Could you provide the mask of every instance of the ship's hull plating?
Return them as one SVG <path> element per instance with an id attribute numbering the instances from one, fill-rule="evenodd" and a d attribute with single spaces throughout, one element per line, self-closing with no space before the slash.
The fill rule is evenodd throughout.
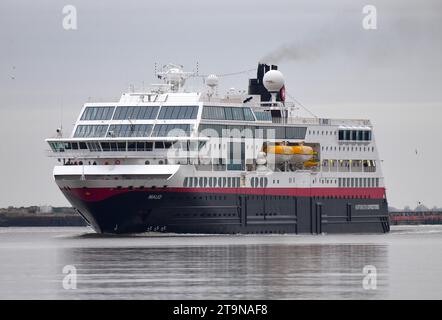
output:
<path id="1" fill-rule="evenodd" d="M 99 233 L 131 233 L 155 231 L 159 232 L 220 234 L 247 233 L 308 233 L 312 234 L 325 233 L 384 233 L 389 231 L 387 203 L 384 198 L 368 198 L 329 196 L 320 197 L 314 196 L 294 196 L 271 194 L 254 194 L 239 192 L 221 192 L 174 189 L 89 189 L 61 189 L 66 197 L 91 226 Z"/>

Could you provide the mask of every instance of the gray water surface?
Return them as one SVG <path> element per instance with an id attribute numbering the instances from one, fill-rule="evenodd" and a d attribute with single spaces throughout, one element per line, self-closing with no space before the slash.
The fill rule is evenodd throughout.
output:
<path id="1" fill-rule="evenodd" d="M 194 235 L 148 234 L 125 236 L 106 236 L 98 235 L 88 228 L 0 228 L 0 299 L 246 299 L 397 299 L 422 298 L 442 299 L 442 226 L 406 226 L 394 227 L 391 233 L 383 235 L 310 235 Z M 63 268 L 67 265 L 74 266 L 77 274 L 77 289 L 63 289 Z M 368 265 L 374 266 L 376 270 L 376 289 L 363 289 L 363 268 Z"/>

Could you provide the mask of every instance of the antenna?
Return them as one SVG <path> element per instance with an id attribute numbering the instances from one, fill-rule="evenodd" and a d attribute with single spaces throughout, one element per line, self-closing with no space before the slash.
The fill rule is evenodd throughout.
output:
<path id="1" fill-rule="evenodd" d="M 60 127 L 61 128 L 57 129 L 57 133 L 61 136 L 60 137 L 62 136 L 63 128 L 63 99 L 61 96 L 60 101 Z"/>

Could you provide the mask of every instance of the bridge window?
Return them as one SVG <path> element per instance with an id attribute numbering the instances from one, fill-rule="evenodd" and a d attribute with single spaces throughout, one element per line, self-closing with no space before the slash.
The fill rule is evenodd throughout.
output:
<path id="1" fill-rule="evenodd" d="M 204 106 L 203 110 L 202 119 L 221 120 L 227 120 L 248 121 L 256 121 L 250 108 L 244 107 L 228 107 L 208 106 Z"/>
<path id="2" fill-rule="evenodd" d="M 153 137 L 178 136 L 189 136 L 190 134 L 190 124 L 156 124 L 154 128 L 152 134 Z"/>
<path id="3" fill-rule="evenodd" d="M 113 112 L 115 108 L 116 107 L 86 107 L 81 118 L 81 120 L 110 120 L 112 117 Z"/>
<path id="4" fill-rule="evenodd" d="M 272 121 L 271 113 L 269 112 L 255 112 L 256 119 L 259 121 Z M 313 133 L 314 135 L 314 132 Z"/>
<path id="5" fill-rule="evenodd" d="M 159 119 L 196 119 L 198 110 L 198 106 L 163 106 L 160 111 L 158 118 Z"/>
<path id="6" fill-rule="evenodd" d="M 255 121 L 255 119 L 253 115 L 253 113 L 250 108 L 243 108 L 244 116 L 244 120 L 247 121 Z"/>
<path id="7" fill-rule="evenodd" d="M 113 119 L 115 120 L 136 119 L 142 120 L 145 119 L 155 119 L 157 116 L 159 108 L 158 106 L 121 106 L 116 109 Z"/>
<path id="8" fill-rule="evenodd" d="M 108 136 L 115 137 L 149 137 L 152 129 L 152 125 L 148 124 L 128 124 L 126 125 L 110 125 L 108 132 Z"/>
<path id="9" fill-rule="evenodd" d="M 106 133 L 108 126 L 109 125 L 78 125 L 74 134 L 74 137 L 104 137 Z"/>

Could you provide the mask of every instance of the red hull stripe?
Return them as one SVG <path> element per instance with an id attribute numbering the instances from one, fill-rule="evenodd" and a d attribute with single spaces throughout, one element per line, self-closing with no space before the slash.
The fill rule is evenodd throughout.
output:
<path id="1" fill-rule="evenodd" d="M 86 201 L 100 201 L 116 195 L 131 192 L 141 192 L 160 193 L 167 192 L 190 193 L 235 194 L 263 195 L 280 196 L 320 197 L 324 197 L 381 199 L 385 198 L 385 188 L 184 188 L 169 187 L 165 188 L 142 188 L 144 189 L 136 188 L 131 189 L 125 188 L 74 188 L 70 189 L 62 188 L 63 192 L 71 195 Z"/>

